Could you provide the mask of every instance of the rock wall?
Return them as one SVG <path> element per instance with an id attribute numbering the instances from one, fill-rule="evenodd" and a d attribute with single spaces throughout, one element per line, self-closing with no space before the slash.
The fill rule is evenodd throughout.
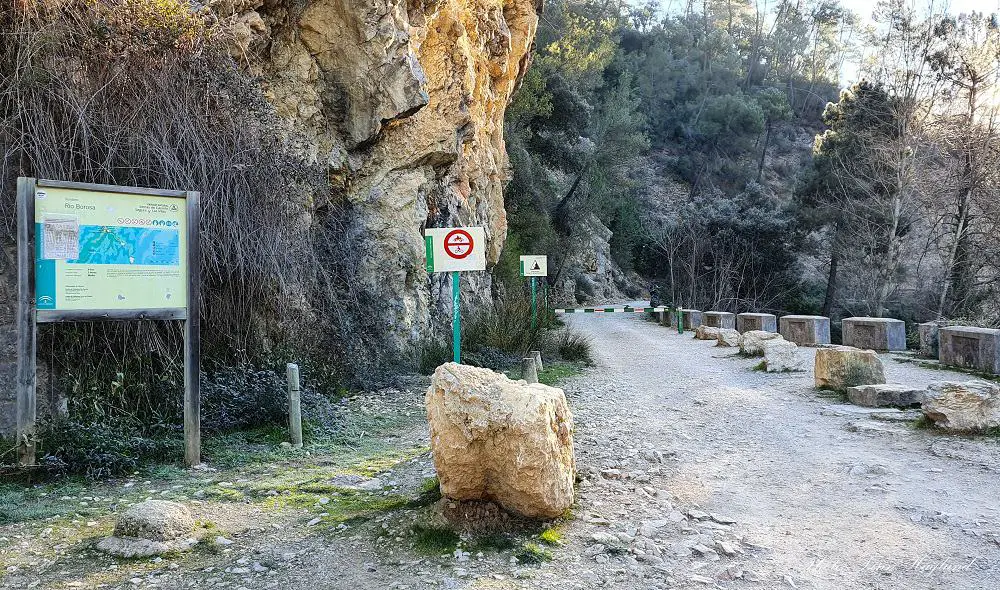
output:
<path id="1" fill-rule="evenodd" d="M 502 190 L 509 173 L 503 126 L 505 111 L 528 66 L 542 0 L 210 0 L 193 8 L 222 35 L 238 65 L 256 75 L 301 157 L 328 168 L 330 192 L 308 195 L 303 224 L 319 226 L 333 205 L 346 212 L 345 231 L 356 263 L 355 286 L 372 302 L 387 331 L 386 340 L 399 352 L 427 335 L 434 324 L 447 324 L 452 291 L 446 276 L 428 277 L 424 267 L 423 229 L 428 226 L 479 225 L 486 227 L 489 262 L 496 263 L 507 233 Z M 12 432 L 14 412 L 14 328 L 5 320 L 0 335 L 0 434 Z M 464 298 L 469 303 L 488 300 L 491 286 L 488 273 L 468 273 L 463 281 Z M 12 248 L 0 261 L 0 278 L 8 312 L 12 312 L 16 275 Z M 305 190 L 289 186 L 290 193 Z"/>
<path id="2" fill-rule="evenodd" d="M 490 264 L 497 261 L 507 233 L 502 191 L 509 172 L 502 125 L 505 111 L 529 63 L 542 1 L 536 0 L 314 0 L 297 4 L 280 1 L 235 8 L 238 32 L 234 35 L 234 55 L 246 54 L 264 79 L 267 95 L 292 130 L 307 139 L 300 148 L 311 158 L 328 165 L 333 187 L 331 195 L 314 195 L 315 212 L 331 202 L 350 206 L 350 234 L 357 236 L 358 278 L 381 302 L 399 342 L 416 341 L 438 317 L 444 323 L 450 303 L 450 284 L 445 277 L 426 277 L 422 231 L 427 226 L 484 225 Z M 489 276 L 464 276 L 468 298 L 483 300 L 489 297 Z"/>
<path id="3" fill-rule="evenodd" d="M 555 303 L 568 305 L 587 304 L 596 304 L 601 305 L 621 302 L 636 296 L 638 289 L 633 282 L 617 265 L 612 257 L 610 243 L 613 233 L 595 216 L 591 215 L 577 223 L 577 227 L 574 231 L 574 243 L 568 248 L 569 253 L 557 269 L 553 291 Z"/>

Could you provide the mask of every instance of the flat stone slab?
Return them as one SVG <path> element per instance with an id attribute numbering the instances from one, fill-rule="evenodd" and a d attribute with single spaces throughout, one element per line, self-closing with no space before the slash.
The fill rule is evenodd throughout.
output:
<path id="1" fill-rule="evenodd" d="M 813 346 L 831 343 L 830 330 L 830 319 L 822 316 L 796 315 L 789 315 L 780 317 L 779 330 L 784 338 L 800 346 Z"/>
<path id="2" fill-rule="evenodd" d="M 703 325 L 723 329 L 735 329 L 736 321 L 736 315 L 728 312 L 710 311 L 703 314 Z"/>
<path id="3" fill-rule="evenodd" d="M 847 388 L 847 397 L 854 404 L 865 407 L 876 408 L 889 407 L 904 408 L 918 406 L 924 402 L 926 398 L 927 390 L 899 384 L 883 384 L 879 385 L 864 385 Z"/>
<path id="4" fill-rule="evenodd" d="M 1000 374 L 1000 330 L 983 328 L 956 326 L 952 326 L 939 329 L 939 357 L 941 362 L 945 364 L 977 370 L 985 373 Z"/>
<path id="5" fill-rule="evenodd" d="M 195 538 L 179 539 L 167 541 L 155 541 L 141 538 L 112 536 L 101 540 L 95 546 L 99 551 L 127 559 L 133 559 L 157 556 L 166 554 L 183 552 L 192 549 L 199 541 Z"/>
<path id="6" fill-rule="evenodd" d="M 820 414 L 826 416 L 845 417 L 862 416 L 877 420 L 893 422 L 911 422 L 920 418 L 923 414 L 922 410 L 914 409 L 901 410 L 894 408 L 868 408 L 845 404 L 833 404 L 822 407 Z"/>
<path id="7" fill-rule="evenodd" d="M 778 333 L 777 317 L 773 314 L 761 313 L 741 313 L 736 316 L 736 320 L 737 324 L 736 328 L 739 332 L 743 333 L 751 331 L 760 331 Z"/>
<path id="8" fill-rule="evenodd" d="M 905 351 L 907 347 L 905 322 L 897 319 L 864 317 L 845 318 L 842 322 L 842 337 L 844 345 L 859 348 L 880 351 Z"/>

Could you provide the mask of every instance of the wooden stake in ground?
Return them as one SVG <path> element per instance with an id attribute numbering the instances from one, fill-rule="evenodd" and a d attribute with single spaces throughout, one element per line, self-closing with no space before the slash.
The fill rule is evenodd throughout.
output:
<path id="1" fill-rule="evenodd" d="M 286 373 L 288 388 L 289 420 L 290 437 L 293 448 L 302 448 L 303 444 L 301 416 L 300 382 L 299 377 L 299 368 L 297 364 L 289 363 L 286 368 Z"/>

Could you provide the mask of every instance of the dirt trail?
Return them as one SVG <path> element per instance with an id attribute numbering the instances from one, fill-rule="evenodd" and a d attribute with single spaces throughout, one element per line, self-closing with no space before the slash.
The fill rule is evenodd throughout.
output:
<path id="1" fill-rule="evenodd" d="M 593 338 L 597 366 L 563 383 L 577 421 L 576 450 L 581 482 L 572 517 L 552 524 L 562 544 L 550 548 L 552 561 L 526 559 L 522 543 L 542 543 L 537 531 L 527 531 L 509 548 L 464 538 L 430 551 L 418 551 L 413 531 L 436 511 L 432 506 L 398 508 L 395 499 L 415 497 L 433 473 L 423 416 L 423 381 L 390 397 L 363 396 L 352 407 L 388 421 L 360 435 L 355 455 L 342 456 L 346 449 L 313 449 L 316 455 L 216 473 L 184 472 L 115 492 L 99 483 L 66 496 L 63 516 L 0 527 L 0 588 L 233 589 L 466 589 L 605 588 L 650 590 L 667 588 L 986 590 L 1000 588 L 1000 439 L 946 436 L 848 406 L 813 389 L 811 372 L 772 375 L 751 370 L 757 362 L 629 314 L 571 316 L 570 323 Z M 115 509 L 152 494 L 189 503 L 201 519 L 213 522 L 232 544 L 162 559 L 123 561 L 94 552 L 91 543 L 112 531 Z M 326 491 L 347 464 L 356 465 L 372 432 L 404 459 L 388 460 L 371 450 L 384 490 L 356 497 Z M 901 363 L 886 355 L 883 359 L 890 381 L 921 385 L 940 379 L 968 380 L 968 376 Z M 336 510 L 361 514 L 371 504 L 370 518 L 338 525 L 317 523 Z M 280 510 L 269 505 L 285 487 L 295 491 Z M 86 517 L 72 513 L 98 501 L 109 506 Z M 805 360 L 814 351 L 799 349 Z"/>
<path id="2" fill-rule="evenodd" d="M 734 357 L 732 349 L 718 348 L 627 314 L 609 316 L 573 316 L 573 326 L 593 336 L 599 368 L 565 385 L 580 424 L 578 459 L 583 470 L 612 468 L 620 472 L 645 468 L 642 449 L 656 449 L 666 457 L 648 483 L 592 477 L 583 486 L 580 511 L 599 511 L 616 498 L 628 497 L 626 514 L 607 519 L 614 530 L 640 526 L 642 518 L 655 518 L 660 498 L 642 492 L 643 486 L 666 490 L 675 508 L 717 513 L 737 522 L 723 534 L 742 539 L 740 552 L 728 558 L 723 550 L 700 557 L 697 550 L 685 551 L 684 538 L 703 538 L 706 521 L 689 517 L 682 524 L 679 538 L 663 538 L 662 564 L 643 567 L 641 581 L 618 577 L 622 586 L 655 587 L 660 573 L 672 587 L 703 587 L 732 578 L 766 588 L 920 588 L 983 589 L 1000 587 L 1000 525 L 997 498 L 1000 487 L 1000 440 L 945 436 L 907 424 L 881 421 L 812 389 L 812 372 L 772 375 L 751 371 L 757 360 Z M 921 385 L 940 379 L 968 380 L 968 376 L 900 363 L 884 355 L 888 381 Z M 582 525 L 576 536 L 585 542 L 589 529 Z M 800 349 L 802 356 L 812 357 L 811 349 Z"/>

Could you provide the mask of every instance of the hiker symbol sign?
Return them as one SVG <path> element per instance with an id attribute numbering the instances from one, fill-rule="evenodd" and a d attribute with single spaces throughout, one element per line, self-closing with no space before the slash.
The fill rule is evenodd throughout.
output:
<path id="1" fill-rule="evenodd" d="M 547 276 L 547 256 L 541 255 L 525 255 L 520 257 L 521 276 L 528 277 L 543 277 Z"/>

